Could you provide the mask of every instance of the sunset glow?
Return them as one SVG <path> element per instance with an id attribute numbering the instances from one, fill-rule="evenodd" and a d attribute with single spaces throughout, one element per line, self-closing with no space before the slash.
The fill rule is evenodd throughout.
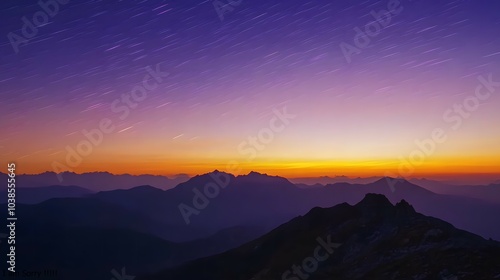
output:
<path id="1" fill-rule="evenodd" d="M 330 1 L 310 9 L 296 9 L 317 13 L 310 21 L 294 13 L 286 14 L 294 24 L 286 24 L 263 12 L 280 13 L 269 3 L 254 7 L 256 11 L 201 24 L 202 19 L 214 13 L 198 5 L 188 11 L 178 2 L 147 23 L 149 29 L 132 37 L 128 35 L 128 27 L 134 27 L 135 17 L 116 28 L 112 40 L 103 29 L 88 37 L 78 36 L 71 40 L 63 40 L 68 33 L 84 34 L 91 25 L 47 25 L 39 32 L 52 36 L 53 40 L 22 46 L 19 53 L 7 52 L 0 75 L 2 100 L 0 107 L 2 114 L 0 147 L 2 167 L 13 160 L 21 173 L 107 171 L 115 173 L 175 175 L 181 173 L 193 175 L 217 169 L 230 171 L 226 165 L 236 163 L 242 174 L 254 170 L 261 172 L 292 177 L 315 176 L 383 176 L 389 173 L 411 177 L 462 174 L 493 177 L 500 174 L 500 109 L 499 39 L 497 30 L 473 21 L 478 15 L 492 26 L 500 25 L 493 9 L 461 2 L 428 6 L 421 3 L 400 2 L 404 16 L 392 18 L 393 23 L 372 38 L 369 46 L 347 60 L 339 45 L 343 42 L 351 43 L 356 34 L 352 29 L 367 21 L 371 10 L 385 9 L 386 4 L 359 6 L 346 17 L 343 13 L 351 4 Z M 431 151 L 425 152 L 417 143 L 431 139 L 436 128 L 442 141 L 433 144 Z M 123 13 L 112 14 L 108 20 L 122 21 L 130 11 L 124 7 Z M 289 119 L 276 121 L 277 113 L 294 115 Z M 405 160 L 412 163 L 412 171 L 401 171 Z M 301 30 L 319 29 L 315 32 L 295 32 L 295 24 L 301 26 Z M 432 17 L 434 11 L 445 11 L 444 16 Z M 419 20 L 424 12 L 433 20 Z M 198 14 L 190 20 L 185 18 L 191 12 Z M 6 27 L 13 27 L 18 21 L 12 20 Z M 109 132 L 101 131 L 102 121 Z M 91 6 L 83 10 L 92 15 Z M 421 160 L 415 152 L 426 154 Z M 67 10 L 71 16 L 79 10 Z M 257 145 L 248 137 L 256 137 Z"/>

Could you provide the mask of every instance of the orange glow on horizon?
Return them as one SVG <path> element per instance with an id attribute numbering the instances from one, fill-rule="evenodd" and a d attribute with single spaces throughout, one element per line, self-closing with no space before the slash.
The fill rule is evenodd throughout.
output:
<path id="1" fill-rule="evenodd" d="M 500 166 L 495 157 L 482 158 L 440 159 L 430 159 L 419 165 L 415 163 L 411 165 L 409 160 L 404 161 L 400 159 L 384 160 L 353 160 L 323 161 L 291 160 L 265 160 L 250 162 L 229 160 L 213 162 L 207 161 L 195 163 L 185 160 L 155 160 L 143 161 L 126 158 L 119 160 L 84 161 L 77 168 L 59 171 L 70 171 L 78 173 L 93 172 L 109 172 L 115 174 L 131 174 L 135 175 L 146 174 L 161 175 L 170 177 L 180 174 L 185 174 L 192 176 L 211 172 L 215 169 L 236 175 L 247 174 L 252 171 L 289 178 L 314 177 L 328 176 L 333 177 L 337 176 L 358 177 L 375 177 L 384 176 L 414 178 L 451 178 L 455 177 L 468 178 L 487 178 L 493 180 L 500 178 Z M 21 162 L 17 168 L 19 174 L 35 174 L 53 170 L 47 169 L 45 165 L 32 162 Z M 6 166 L 7 161 L 1 164 Z"/>

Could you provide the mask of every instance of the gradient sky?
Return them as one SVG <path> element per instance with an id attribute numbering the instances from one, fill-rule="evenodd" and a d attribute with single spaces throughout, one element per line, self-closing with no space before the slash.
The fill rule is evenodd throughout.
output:
<path id="1" fill-rule="evenodd" d="M 474 94 L 480 75 L 500 82 L 500 2 L 492 0 L 467 1 L 400 1 L 401 11 L 348 63 L 339 45 L 343 42 L 354 45 L 355 27 L 363 28 L 374 19 L 369 12 L 385 10 L 389 1 L 306 1 L 292 0 L 282 1 L 244 0 L 220 20 L 212 1 L 175 0 L 171 1 L 68 1 L 46 25 L 39 26 L 37 34 L 15 52 L 8 38 L 9 31 L 21 35 L 22 17 L 32 18 L 41 8 L 35 2 L 7 0 L 0 4 L 1 31 L 0 106 L 0 150 L 2 171 L 7 162 L 16 161 L 20 173 L 52 172 L 55 161 L 76 172 L 109 171 L 114 173 L 195 174 L 217 169 L 225 170 L 229 161 L 236 161 L 243 172 L 253 170 L 292 177 L 326 175 L 368 176 L 399 172 L 398 167 L 416 148 L 415 140 L 429 137 L 434 129 L 441 127 L 448 137 L 407 176 L 434 176 L 446 174 L 500 174 L 500 87 L 454 130 L 456 122 L 443 119 L 444 113 Z M 148 66 L 155 68 L 159 63 L 161 70 L 171 73 L 122 120 L 111 108 L 112 103 L 141 83 Z M 274 111 L 285 108 L 296 117 L 252 158 L 238 150 L 240 144 L 268 127 Z M 85 138 L 81 130 L 97 128 L 102 118 L 109 118 L 117 128 L 75 166 L 66 164 L 67 147 L 75 148 Z"/>

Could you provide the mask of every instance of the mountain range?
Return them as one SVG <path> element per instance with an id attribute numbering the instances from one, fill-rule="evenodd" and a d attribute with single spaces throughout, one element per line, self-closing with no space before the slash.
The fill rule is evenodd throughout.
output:
<path id="1" fill-rule="evenodd" d="M 314 208 L 305 215 L 295 218 L 263 236 L 230 251 L 214 256 L 203 258 L 175 268 L 138 278 L 146 280 L 172 279 L 181 280 L 187 279 L 213 280 L 228 279 L 239 280 L 250 279 L 254 280 L 289 279 L 431 279 L 493 279 L 500 278 L 500 242 L 488 241 L 478 236 L 455 228 L 449 223 L 417 213 L 412 206 L 403 200 L 393 206 L 384 195 L 368 194 L 362 201 L 353 206 L 343 203 L 330 208 Z"/>
<path id="2" fill-rule="evenodd" d="M 454 195 L 470 197 L 479 199 L 495 203 L 500 203 L 500 181 L 495 182 L 488 185 L 459 185 L 446 183 L 442 182 L 425 179 L 412 179 L 411 182 L 432 191 L 436 193 Z"/>
<path id="3" fill-rule="evenodd" d="M 496 241 L 487 241 L 482 238 L 500 239 L 500 226 L 498 222 L 499 204 L 482 199 L 457 195 L 439 194 L 403 179 L 383 178 L 367 184 L 336 183 L 310 188 L 299 187 L 285 178 L 253 172 L 237 176 L 217 171 L 195 176 L 166 191 L 146 184 L 131 188 L 95 192 L 81 187 L 54 186 L 16 189 L 20 199 L 15 209 L 20 220 L 16 234 L 22 242 L 19 246 L 19 261 L 34 269 L 52 267 L 75 279 L 92 279 L 113 269 L 125 266 L 133 273 L 152 279 L 269 279 L 276 276 L 293 260 L 300 261 L 301 250 L 308 251 L 309 242 L 316 242 L 314 236 L 328 238 L 324 234 L 335 228 L 343 232 L 335 242 L 343 245 L 337 249 L 344 255 L 332 254 L 332 263 L 310 278 L 336 275 L 342 279 L 360 279 L 365 275 L 403 279 L 409 275 L 418 279 L 432 279 L 417 271 L 418 264 L 428 268 L 428 274 L 453 277 L 469 273 L 449 263 L 452 251 L 464 255 L 462 263 L 473 262 L 465 254 L 471 250 L 478 253 L 478 261 L 491 255 L 496 261 L 497 251 L 486 251 L 484 247 L 497 246 Z M 234 276 L 229 269 L 226 275 L 211 269 L 207 264 L 227 262 L 243 269 L 240 278 Z M 402 245 L 397 254 L 383 246 L 394 237 L 402 242 L 390 246 Z M 438 271 L 425 261 L 435 253 L 438 263 L 447 267 Z M 301 245 L 297 250 L 287 251 L 278 240 Z M 404 265 L 404 275 L 389 275 L 398 265 Z M 405 252 L 411 252 L 406 260 L 417 263 L 411 268 L 402 256 Z M 432 246 L 432 254 L 421 251 L 419 246 Z M 197 278 L 168 278 L 177 275 L 190 275 Z M 365 257 L 369 260 L 367 268 L 361 265 Z M 438 240 L 431 244 L 425 243 L 434 236 Z M 0 219 L 6 219 L 7 212 L 0 212 Z M 485 271 L 485 275 L 496 273 L 495 269 Z M 206 270 L 206 276 L 193 275 Z M 387 259 L 375 255 L 379 250 Z M 92 261 L 87 260 L 93 253 L 97 254 Z M 295 227 L 301 228 L 302 233 L 296 233 Z M 378 234 L 384 241 L 378 244 Z M 394 232 L 396 226 L 402 235 Z M 354 274 L 348 274 L 355 269 L 359 270 Z M 233 248 L 237 249 L 215 256 Z M 371 241 L 378 245 L 372 248 Z M 420 214 L 414 213 L 413 206 Z M 359 238 L 350 239 L 347 235 Z M 344 247 L 349 244 L 355 247 Z"/>
<path id="4" fill-rule="evenodd" d="M 383 177 L 375 177 L 377 176 L 363 178 L 359 177 L 353 178 L 345 176 L 336 176 L 332 177 L 328 176 L 321 176 L 319 177 L 302 177 L 290 179 L 291 182 L 295 184 L 312 186 L 325 185 L 339 183 L 363 184 L 371 183 L 382 178 Z"/>
<path id="5" fill-rule="evenodd" d="M 172 178 L 158 175 L 135 175 L 125 174 L 117 175 L 107 172 L 94 172 L 77 174 L 72 172 L 64 172 L 60 173 L 50 172 L 46 172 L 38 174 L 20 174 L 16 175 L 17 188 L 32 188 L 58 185 L 71 186 L 78 186 L 94 192 L 106 190 L 123 189 L 127 189 L 142 185 L 150 185 L 160 189 L 169 189 L 174 187 L 180 183 L 188 180 L 190 176 L 180 174 Z M 0 179 L 3 182 L 7 181 L 7 174 L 0 172 Z M 6 189 L 5 184 L 0 187 Z"/>
<path id="6" fill-rule="evenodd" d="M 144 223 L 150 221 L 146 231 L 175 242 L 184 242 L 209 236 L 223 229 L 239 226 L 249 226 L 269 230 L 294 217 L 302 214 L 314 207 L 329 207 L 343 202 L 354 203 L 368 193 L 384 194 L 393 204 L 404 199 L 419 209 L 422 213 L 448 221 L 458 227 L 489 238 L 500 240 L 500 227 L 495 213 L 499 213 L 500 205 L 494 201 L 452 194 L 439 194 L 402 179 L 383 178 L 368 184 L 337 183 L 315 188 L 300 188 L 285 178 L 252 172 L 246 175 L 235 176 L 224 172 L 215 171 L 207 174 L 195 176 L 171 189 L 164 190 L 149 186 L 142 186 L 126 189 L 92 192 L 73 187 L 69 188 L 65 198 L 45 201 L 42 205 L 51 211 L 44 214 L 48 217 L 57 217 L 62 213 L 70 213 L 78 211 L 71 205 L 78 205 L 84 214 L 78 217 L 84 217 L 95 212 L 98 207 L 104 208 L 98 213 L 115 213 L 108 208 L 121 208 L 116 213 L 133 213 Z M 30 195 L 23 195 L 23 188 L 17 188 L 22 202 L 27 203 L 41 201 L 49 192 L 37 192 L 33 189 L 26 189 L 34 192 Z M 216 186 L 217 192 L 213 199 L 204 194 L 206 186 Z M 492 185 L 492 199 L 500 192 Z M 223 188 L 218 186 L 222 181 L 228 184 Z M 86 217 L 86 221 L 95 221 L 95 217 Z M 58 189 L 65 188 L 53 186 L 47 189 Z M 61 193 L 56 197 L 65 197 Z M 41 210 L 34 210 L 34 215 Z M 204 206 L 197 210 L 196 206 Z"/>

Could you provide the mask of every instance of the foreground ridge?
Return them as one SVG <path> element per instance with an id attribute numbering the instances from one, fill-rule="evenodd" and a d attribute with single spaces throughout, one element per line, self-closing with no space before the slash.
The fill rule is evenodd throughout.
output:
<path id="1" fill-rule="evenodd" d="M 197 260 L 176 268 L 152 275 L 140 277 L 140 279 L 251 279 L 255 280 L 282 279 L 289 280 L 306 279 L 493 279 L 500 274 L 500 242 L 486 240 L 479 236 L 457 229 L 447 222 L 420 214 L 404 199 L 394 205 L 382 194 L 367 194 L 360 202 L 354 205 L 343 203 L 330 208 L 313 208 L 306 215 L 295 218 L 263 236 L 240 247 L 218 255 Z"/>

